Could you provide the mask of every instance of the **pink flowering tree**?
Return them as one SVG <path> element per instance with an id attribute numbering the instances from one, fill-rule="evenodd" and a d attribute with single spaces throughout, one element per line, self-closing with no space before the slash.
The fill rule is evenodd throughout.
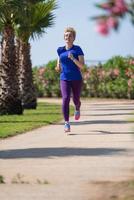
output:
<path id="1" fill-rule="evenodd" d="M 127 15 L 129 15 L 131 21 L 134 25 L 134 0 L 106 0 L 101 3 L 95 5 L 102 10 L 104 10 L 104 14 L 99 16 L 94 17 L 92 18 L 96 20 L 96 31 L 100 33 L 101 35 L 105 36 L 109 34 L 112 29 L 117 30 L 119 26 L 121 19 L 122 19 Z"/>

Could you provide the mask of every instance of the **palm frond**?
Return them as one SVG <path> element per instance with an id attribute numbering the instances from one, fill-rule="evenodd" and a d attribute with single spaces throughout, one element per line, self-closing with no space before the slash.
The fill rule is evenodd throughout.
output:
<path id="1" fill-rule="evenodd" d="M 46 2 L 40 2 L 35 4 L 31 4 L 31 5 L 26 7 L 23 12 L 23 16 L 19 16 L 21 17 L 17 20 L 16 21 L 17 26 L 16 27 L 16 32 L 19 38 L 20 36 L 24 41 L 29 40 L 30 36 L 32 39 L 36 39 L 42 36 L 42 34 L 46 32 L 46 28 L 51 27 L 54 23 L 55 16 L 52 11 L 56 9 L 57 7 L 55 0 L 49 0 Z"/>
<path id="2" fill-rule="evenodd" d="M 22 5 L 23 4 L 19 1 L 21 0 L 0 0 L 0 19 L 1 23 L 6 24 L 4 25 L 8 24 L 12 24 L 13 22 L 13 20 L 17 14 Z"/>

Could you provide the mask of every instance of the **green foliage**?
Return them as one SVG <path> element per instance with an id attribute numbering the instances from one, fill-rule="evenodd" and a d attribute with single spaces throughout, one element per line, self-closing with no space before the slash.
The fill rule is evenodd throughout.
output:
<path id="1" fill-rule="evenodd" d="M 120 56 L 115 56 L 107 61 L 104 65 L 91 68 L 90 67 L 84 76 L 86 78 L 85 83 L 86 81 L 86 86 L 89 90 L 88 96 L 91 97 L 113 98 L 128 98 L 133 99 L 134 97 L 134 59 L 131 57 L 124 58 Z"/>
<path id="2" fill-rule="evenodd" d="M 55 70 L 56 64 L 56 60 L 52 61 L 51 61 L 46 65 L 45 70 L 44 76 L 46 83 L 45 91 L 45 95 L 50 97 L 54 96 L 58 96 L 59 98 L 60 94 L 59 85 L 60 78 L 59 73 L 58 74 Z"/>
<path id="3" fill-rule="evenodd" d="M 104 97 L 119 98 L 127 98 L 127 83 L 125 79 L 121 78 L 118 78 L 114 81 L 109 81 L 105 86 L 105 90 Z"/>
<path id="4" fill-rule="evenodd" d="M 123 61 L 125 61 L 123 57 L 121 56 L 117 56 L 113 57 L 106 62 L 103 66 L 103 67 L 107 69 L 112 68 L 116 68 L 117 67 L 121 69 L 123 68 L 121 67 L 124 67 L 125 62 Z"/>
<path id="5" fill-rule="evenodd" d="M 48 62 L 48 64 L 46 64 L 46 66 L 38 68 L 37 67 L 33 68 L 34 82 L 37 91 L 37 95 L 41 97 L 41 96 L 54 97 L 59 97 L 61 96 L 60 91 L 60 82 L 59 84 L 60 79 L 60 75 L 55 70 L 56 64 L 56 60 L 55 60 Z"/>
<path id="6" fill-rule="evenodd" d="M 134 58 L 129 56 L 130 57 L 126 57 L 116 56 L 107 61 L 104 65 L 100 65 L 93 67 L 88 67 L 86 66 L 82 69 L 83 79 L 82 97 L 86 97 L 119 98 L 127 98 L 134 99 Z M 56 60 L 52 61 L 51 61 L 43 68 L 37 68 L 37 67 L 33 69 L 34 77 L 38 95 L 41 96 L 46 96 L 51 97 L 55 96 L 58 97 L 60 96 L 59 77 L 59 73 L 55 72 Z"/>
<path id="7" fill-rule="evenodd" d="M 39 97 L 43 97 L 44 95 L 44 85 L 41 79 L 40 78 L 38 71 L 38 69 L 39 68 L 35 67 L 33 69 L 33 73 L 34 81 L 33 79 L 34 83 L 34 84 L 37 96 Z"/>
<path id="8" fill-rule="evenodd" d="M 121 56 L 115 56 L 113 57 L 106 62 L 103 66 L 105 70 L 115 69 L 115 68 L 120 70 L 120 75 L 123 76 L 125 75 L 124 72 L 128 67 L 128 65 L 127 58 L 125 58 Z"/>
<path id="9" fill-rule="evenodd" d="M 48 103 L 38 103 L 37 109 L 35 110 L 30 110 L 32 109 L 26 110 L 25 110 L 23 115 L 12 115 L 14 116 L 6 115 L 0 116 L 0 138 L 4 138 L 26 132 L 39 127 L 47 125 L 52 124 L 62 119 L 61 105 L 54 104 Z M 71 105 L 70 107 L 70 114 L 72 115 L 74 111 L 73 107 Z M 1 179 L 2 181 L 2 178 Z"/>
<path id="10" fill-rule="evenodd" d="M 0 176 L 0 184 L 4 184 L 5 183 L 4 178 L 1 174 Z"/>
<path id="11" fill-rule="evenodd" d="M 17 134 L 25 132 L 41 126 L 48 125 L 53 123 L 61 119 L 62 119 L 61 108 L 61 106 L 59 105 L 44 103 L 39 103 L 36 110 L 25 110 L 23 115 L 13 115 L 15 116 L 6 115 L 0 116 L 0 138 L 5 138 L 9 136 L 17 135 Z"/>
<path id="12" fill-rule="evenodd" d="M 53 12 L 57 7 L 56 1 L 55 0 L 41 1 L 29 1 L 27 2 L 23 0 L 22 2 L 23 2 L 21 9 L 21 13 L 17 15 L 14 26 L 15 30 L 15 32 L 18 38 L 21 38 L 22 41 L 27 43 L 28 42 L 30 38 L 35 39 L 40 38 L 45 32 L 46 34 L 46 28 L 51 27 L 54 23 L 55 16 L 53 13 Z"/>

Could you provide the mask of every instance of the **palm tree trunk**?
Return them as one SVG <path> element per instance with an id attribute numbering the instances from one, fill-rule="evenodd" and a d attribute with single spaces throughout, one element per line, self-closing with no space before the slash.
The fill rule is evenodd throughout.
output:
<path id="1" fill-rule="evenodd" d="M 16 71 L 15 58 L 15 54 L 14 35 L 14 31 L 12 27 L 13 26 L 7 25 L 9 26 L 6 26 L 3 32 L 2 44 L 1 47 L 1 56 L 0 83 L 1 86 L 0 91 L 0 114 L 21 114 L 23 113 L 21 101 L 19 94 L 19 88 L 18 79 Z"/>
<path id="2" fill-rule="evenodd" d="M 36 109 L 37 105 L 37 98 L 34 85 L 33 82 L 32 65 L 30 55 L 30 45 L 27 41 L 27 43 L 20 40 L 20 52 L 19 50 L 20 56 L 20 80 L 21 96 L 22 100 L 23 108 L 32 109 Z"/>
<path id="3" fill-rule="evenodd" d="M 20 54 L 21 56 L 20 51 L 20 40 L 16 38 L 15 43 L 16 57 L 15 64 L 16 62 L 17 72 L 18 79 L 19 89 L 19 94 L 21 98 L 21 77 L 20 62 Z"/>

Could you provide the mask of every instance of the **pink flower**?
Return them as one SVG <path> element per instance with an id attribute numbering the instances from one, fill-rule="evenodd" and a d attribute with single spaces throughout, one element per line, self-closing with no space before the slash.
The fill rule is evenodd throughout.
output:
<path id="1" fill-rule="evenodd" d="M 112 0 L 114 1 L 108 0 L 107 3 L 104 3 L 100 4 L 100 7 L 107 10 L 112 14 L 119 15 L 121 15 L 128 11 L 128 9 L 127 5 L 124 0 Z"/>
<path id="2" fill-rule="evenodd" d="M 109 3 L 103 3 L 99 6 L 102 8 L 108 10 L 112 7 L 111 6 Z"/>
<path id="3" fill-rule="evenodd" d="M 112 14 L 116 14 L 119 15 L 126 14 L 124 13 L 128 11 L 128 10 L 127 6 L 124 0 L 115 0 L 115 7 L 114 5 L 111 9 Z"/>
<path id="4" fill-rule="evenodd" d="M 118 76 L 119 76 L 120 72 L 118 68 L 115 68 L 113 71 L 113 75 Z"/>
<path id="5" fill-rule="evenodd" d="M 40 76 L 44 74 L 45 70 L 45 68 L 44 67 L 40 67 L 38 71 L 38 72 Z"/>
<path id="6" fill-rule="evenodd" d="M 128 10 L 127 5 L 124 0 L 115 0 L 115 5 L 120 8 L 121 11 L 124 12 Z"/>
<path id="7" fill-rule="evenodd" d="M 117 18 L 113 17 L 109 17 L 107 20 L 107 25 L 111 28 L 116 28 L 118 26 L 118 22 Z"/>
<path id="8" fill-rule="evenodd" d="M 121 17 L 126 14 L 127 11 L 128 13 L 128 6 L 125 0 L 108 0 L 104 3 L 98 4 L 100 8 L 106 9 L 107 13 L 104 17 L 104 18 L 100 16 L 100 18 L 97 23 L 96 30 L 98 32 L 103 35 L 108 35 L 110 30 L 110 28 L 114 28 L 114 29 L 118 28 L 119 23 L 118 18 Z"/>
<path id="9" fill-rule="evenodd" d="M 132 85 L 132 80 L 130 78 L 128 81 L 128 87 L 131 87 Z"/>
<path id="10" fill-rule="evenodd" d="M 98 71 L 98 75 L 100 80 L 101 80 L 105 77 L 106 73 L 105 70 L 102 69 Z"/>
<path id="11" fill-rule="evenodd" d="M 134 60 L 130 60 L 129 63 L 130 65 L 134 65 Z"/>
<path id="12" fill-rule="evenodd" d="M 111 7 L 111 13 L 114 14 L 120 15 L 120 8 L 116 6 L 115 5 L 112 9 Z"/>
<path id="13" fill-rule="evenodd" d="M 89 79 L 90 75 L 90 72 L 86 72 L 84 75 L 84 79 L 87 79 L 85 80 Z"/>
<path id="14" fill-rule="evenodd" d="M 107 21 L 102 19 L 100 19 L 99 21 L 98 19 L 97 25 L 95 30 L 101 34 L 103 35 L 107 35 L 109 33 L 109 29 L 107 23 Z"/>
<path id="15" fill-rule="evenodd" d="M 125 74 L 127 77 L 131 77 L 133 74 L 132 70 L 128 68 L 125 72 Z"/>

